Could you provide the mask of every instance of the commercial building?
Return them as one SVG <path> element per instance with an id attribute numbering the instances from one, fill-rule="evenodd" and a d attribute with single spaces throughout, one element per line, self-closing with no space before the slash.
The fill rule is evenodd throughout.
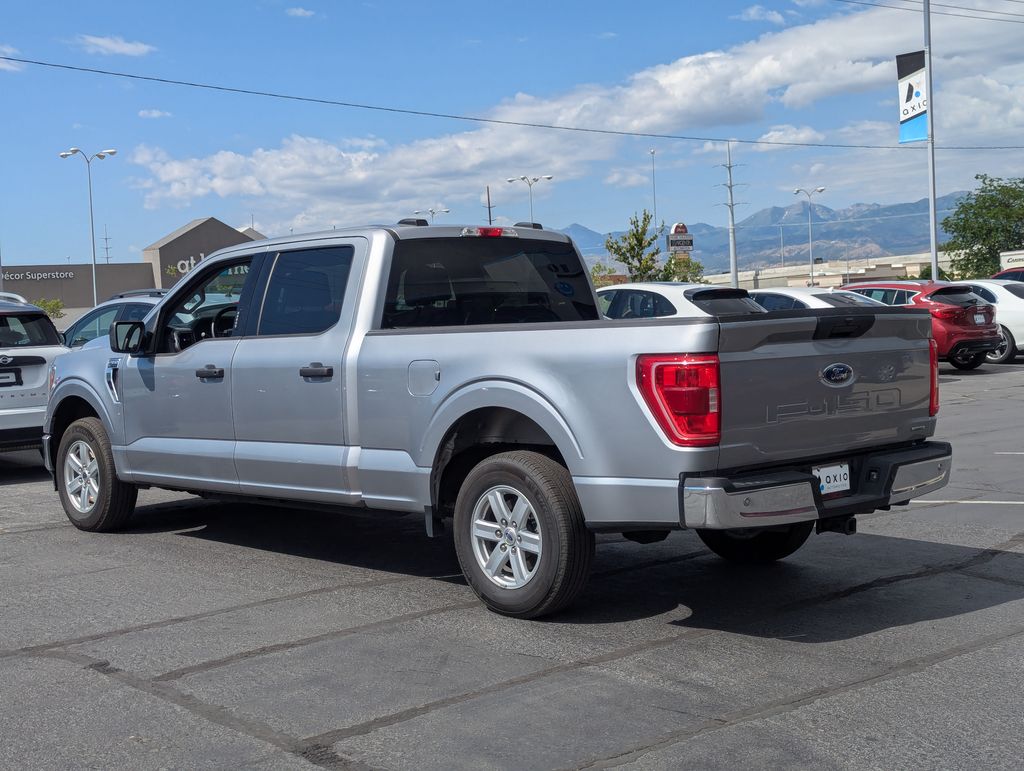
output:
<path id="1" fill-rule="evenodd" d="M 143 261 L 127 263 L 99 263 L 96 267 L 97 296 L 101 302 L 118 293 L 134 289 L 170 287 L 207 255 L 219 249 L 265 237 L 250 227 L 240 231 L 212 217 L 193 220 L 143 250 Z M 5 266 L 2 271 L 3 279 L 0 289 L 21 295 L 30 301 L 59 299 L 65 306 L 65 317 L 59 320 L 58 327 L 62 329 L 93 307 L 92 263 L 68 263 L 61 264 Z"/>

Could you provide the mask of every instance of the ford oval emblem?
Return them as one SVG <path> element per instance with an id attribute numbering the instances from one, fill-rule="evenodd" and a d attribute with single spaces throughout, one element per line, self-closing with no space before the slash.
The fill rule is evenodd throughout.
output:
<path id="1" fill-rule="evenodd" d="M 824 368 L 819 374 L 820 381 L 825 385 L 831 387 L 840 387 L 851 385 L 855 379 L 853 369 L 849 365 L 842 363 L 834 363 Z"/>

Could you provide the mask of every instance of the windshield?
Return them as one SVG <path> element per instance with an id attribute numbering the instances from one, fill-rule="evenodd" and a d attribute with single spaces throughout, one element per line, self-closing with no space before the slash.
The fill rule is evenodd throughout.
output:
<path id="1" fill-rule="evenodd" d="M 16 313 L 0 315 L 0 348 L 59 345 L 60 341 L 55 328 L 50 320 L 44 313 Z"/>

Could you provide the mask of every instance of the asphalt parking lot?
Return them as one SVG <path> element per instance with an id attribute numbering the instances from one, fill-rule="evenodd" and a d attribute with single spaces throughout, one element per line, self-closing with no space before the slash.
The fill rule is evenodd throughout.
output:
<path id="1" fill-rule="evenodd" d="M 943 366 L 939 437 L 954 441 L 954 482 L 925 501 L 860 518 L 858 536 L 820 535 L 783 564 L 741 570 L 710 555 L 692 533 L 678 532 L 663 543 L 645 546 L 602 535 L 593 578 L 581 601 L 568 613 L 538 623 L 510 620 L 485 612 L 462 580 L 448 540 L 427 540 L 420 518 L 354 513 L 350 516 L 207 503 L 189 496 L 145 491 L 130 531 L 108 535 L 82 534 L 67 522 L 36 454 L 0 457 L 0 768 L 384 768 L 391 769 L 632 767 L 1019 768 L 1024 754 L 1024 459 L 1024 364 L 961 373 Z"/>

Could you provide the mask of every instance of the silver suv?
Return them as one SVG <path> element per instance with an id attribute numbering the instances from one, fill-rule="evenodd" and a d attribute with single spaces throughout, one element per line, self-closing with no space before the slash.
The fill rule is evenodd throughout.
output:
<path id="1" fill-rule="evenodd" d="M 29 303 L 23 297 L 9 293 L 0 293 L 0 452 L 37 448 L 41 446 L 42 430 L 48 395 L 47 373 L 54 358 L 65 350 L 54 325 L 42 309 Z"/>
<path id="2" fill-rule="evenodd" d="M 98 305 L 75 322 L 63 332 L 63 340 L 70 348 L 77 348 L 99 337 L 107 338 L 110 327 L 115 321 L 127 321 L 142 320 L 168 291 L 163 289 L 141 289 L 128 291 L 115 295 L 109 300 Z"/>

